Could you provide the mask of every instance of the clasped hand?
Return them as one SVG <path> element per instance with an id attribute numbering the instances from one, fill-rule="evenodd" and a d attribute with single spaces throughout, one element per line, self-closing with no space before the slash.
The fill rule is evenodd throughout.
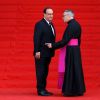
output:
<path id="1" fill-rule="evenodd" d="M 50 43 L 45 43 L 45 44 L 48 48 L 52 48 L 52 44 Z"/>

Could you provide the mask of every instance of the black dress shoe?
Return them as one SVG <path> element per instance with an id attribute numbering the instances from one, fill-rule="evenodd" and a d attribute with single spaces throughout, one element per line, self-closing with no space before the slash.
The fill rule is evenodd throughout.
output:
<path id="1" fill-rule="evenodd" d="M 48 91 L 46 89 L 45 92 L 51 94 L 49 95 L 53 95 L 54 94 Z"/>
<path id="2" fill-rule="evenodd" d="M 39 94 L 37 95 L 44 96 L 51 96 L 52 94 L 46 91 L 42 91 L 37 93 Z"/>

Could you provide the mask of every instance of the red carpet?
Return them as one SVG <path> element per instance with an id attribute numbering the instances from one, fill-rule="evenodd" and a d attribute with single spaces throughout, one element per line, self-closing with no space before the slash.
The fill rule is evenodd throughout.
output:
<path id="1" fill-rule="evenodd" d="M 41 99 L 43 98 L 44 100 L 51 99 L 49 100 L 53 99 L 64 100 L 62 99 L 71 100 L 99 100 L 100 96 L 100 0 L 80 0 L 82 1 L 76 0 L 1 0 L 0 3 L 0 100 L 36 100 Z M 54 24 L 56 28 L 57 36 L 57 41 L 61 39 L 65 26 L 62 20 L 62 12 L 66 9 L 70 9 L 74 10 L 76 15 L 76 19 L 81 23 L 82 29 L 82 41 L 81 46 L 83 65 L 85 80 L 87 90 L 85 95 L 82 97 L 62 97 L 60 92 L 57 88 L 57 82 L 58 72 L 57 74 L 58 69 L 57 68 L 58 64 L 59 50 L 56 51 L 56 54 L 52 61 L 50 65 L 50 70 L 48 78 L 48 86 L 47 86 L 55 95 L 50 97 L 38 97 L 36 93 L 35 86 L 36 88 L 35 68 L 33 54 L 33 34 L 34 24 L 43 17 L 42 12 L 42 11 L 45 6 L 51 6 L 54 10 Z"/>
<path id="2" fill-rule="evenodd" d="M 99 89 L 93 90 L 95 89 L 91 90 L 93 89 L 87 91 L 87 92 L 84 96 L 76 97 L 63 97 L 61 94 L 60 90 L 54 89 L 49 89 L 51 88 L 47 89 L 51 91 L 55 94 L 53 96 L 47 97 L 37 96 L 36 89 L 29 88 L 21 89 L 22 88 L 13 89 L 15 88 L 11 89 L 12 88 L 8 89 L 7 88 L 5 89 L 0 89 L 0 100 L 42 100 L 40 99 L 47 100 L 100 100 L 100 90 Z"/>

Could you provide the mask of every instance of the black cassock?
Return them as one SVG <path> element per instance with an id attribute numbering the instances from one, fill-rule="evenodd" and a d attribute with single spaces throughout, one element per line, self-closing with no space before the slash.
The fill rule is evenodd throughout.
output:
<path id="1" fill-rule="evenodd" d="M 72 39 L 78 39 L 78 45 L 76 46 L 67 46 L 66 49 L 65 66 L 65 70 L 64 79 L 62 90 L 62 93 L 65 95 L 81 95 L 86 91 L 85 86 L 83 73 L 82 66 L 81 55 L 80 48 L 81 32 L 81 27 L 79 23 L 74 19 L 73 19 L 68 22 L 68 26 L 65 30 L 62 40 L 57 42 L 53 44 L 52 45 L 53 49 L 58 49 L 63 47 L 68 44 L 68 42 Z"/>

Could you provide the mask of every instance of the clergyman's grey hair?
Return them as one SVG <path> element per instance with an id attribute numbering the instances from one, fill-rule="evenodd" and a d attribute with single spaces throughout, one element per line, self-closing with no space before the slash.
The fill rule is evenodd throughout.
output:
<path id="1" fill-rule="evenodd" d="M 67 10 L 63 11 L 66 12 L 69 16 L 74 17 L 74 12 L 71 10 Z"/>

